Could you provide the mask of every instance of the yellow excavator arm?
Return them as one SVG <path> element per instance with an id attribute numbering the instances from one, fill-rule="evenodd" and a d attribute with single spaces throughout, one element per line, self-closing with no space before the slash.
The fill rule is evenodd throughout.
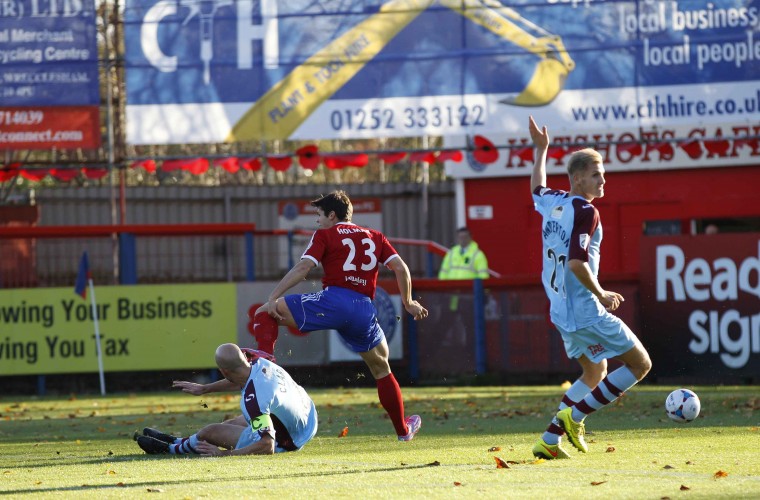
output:
<path id="1" fill-rule="evenodd" d="M 453 10 L 490 31 L 539 57 L 538 65 L 524 90 L 517 94 L 501 100 L 502 103 L 521 106 L 543 106 L 552 101 L 563 89 L 567 77 L 576 65 L 567 52 L 559 36 L 553 35 L 519 15 L 514 9 L 505 6 L 497 0 L 439 0 L 441 5 Z"/>

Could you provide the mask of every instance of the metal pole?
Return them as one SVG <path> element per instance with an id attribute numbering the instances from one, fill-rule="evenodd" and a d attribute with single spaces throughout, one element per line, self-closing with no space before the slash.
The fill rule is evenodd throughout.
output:
<path id="1" fill-rule="evenodd" d="M 117 214 L 116 189 L 114 171 L 114 141 L 113 108 L 112 69 L 112 59 L 110 37 L 109 33 L 111 6 L 110 2 L 106 2 L 103 11 L 103 32 L 105 47 L 105 60 L 104 76 L 106 80 L 106 102 L 107 156 L 110 184 L 111 225 L 116 225 L 120 222 Z M 118 250 L 119 244 L 115 232 L 112 236 L 112 252 L 113 282 L 119 284 L 119 255 Z M 122 223 L 124 223 L 122 214 Z"/>

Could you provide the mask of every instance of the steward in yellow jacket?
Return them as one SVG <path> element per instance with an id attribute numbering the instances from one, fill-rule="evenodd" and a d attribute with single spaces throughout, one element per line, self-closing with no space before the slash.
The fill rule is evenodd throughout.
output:
<path id="1" fill-rule="evenodd" d="M 479 248 L 477 243 L 472 240 L 469 230 L 465 227 L 457 230 L 457 238 L 459 243 L 449 250 L 443 260 L 438 276 L 442 280 L 460 280 L 480 278 L 485 279 L 489 278 L 487 257 Z"/>

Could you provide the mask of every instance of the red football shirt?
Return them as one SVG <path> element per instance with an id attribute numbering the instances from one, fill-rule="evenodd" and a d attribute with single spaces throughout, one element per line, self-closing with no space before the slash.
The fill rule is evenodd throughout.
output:
<path id="1" fill-rule="evenodd" d="M 382 233 L 376 230 L 365 228 L 346 222 L 341 222 L 330 228 L 317 230 L 313 235 L 310 242 L 302 256 L 322 265 L 324 269 L 323 287 L 337 286 L 354 290 L 373 299 L 375 294 L 379 264 L 387 265 L 388 262 L 397 256 L 397 252 Z"/>

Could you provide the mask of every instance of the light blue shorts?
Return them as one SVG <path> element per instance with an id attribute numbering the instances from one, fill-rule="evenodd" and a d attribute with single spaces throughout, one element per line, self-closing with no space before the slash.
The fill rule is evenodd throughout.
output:
<path id="1" fill-rule="evenodd" d="M 298 329 L 305 332 L 333 329 L 337 331 L 354 352 L 360 353 L 369 351 L 381 343 L 385 336 L 383 331 L 378 322 L 376 309 L 369 297 L 355 291 L 340 287 L 331 286 L 319 292 L 304 294 L 294 294 L 285 296 L 285 300 L 293 316 Z"/>
<path id="2" fill-rule="evenodd" d="M 584 355 L 593 362 L 597 363 L 604 359 L 612 358 L 622 354 L 634 347 L 637 341 L 637 337 L 621 319 L 609 313 L 605 313 L 601 320 L 594 324 L 572 332 L 566 331 L 559 327 L 555 326 L 562 336 L 566 352 L 569 358 L 576 359 Z"/>

